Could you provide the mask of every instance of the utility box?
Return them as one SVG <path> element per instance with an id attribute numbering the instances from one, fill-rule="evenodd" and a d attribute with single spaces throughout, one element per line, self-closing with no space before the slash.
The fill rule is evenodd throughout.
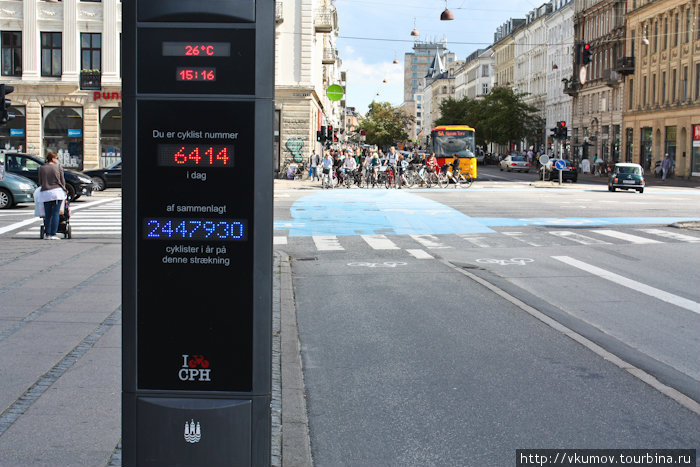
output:
<path id="1" fill-rule="evenodd" d="M 124 467 L 187 466 L 265 466 L 270 464 L 271 340 L 272 317 L 272 184 L 274 65 L 274 2 L 258 0 L 132 0 L 123 4 L 122 50 L 123 102 L 123 391 L 123 463 Z"/>

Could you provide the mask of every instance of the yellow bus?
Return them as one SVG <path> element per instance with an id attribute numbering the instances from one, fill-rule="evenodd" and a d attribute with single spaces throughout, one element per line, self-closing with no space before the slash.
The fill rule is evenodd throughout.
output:
<path id="1" fill-rule="evenodd" d="M 470 173 L 473 179 L 477 178 L 475 148 L 475 132 L 474 128 L 464 125 L 442 125 L 431 130 L 431 138 L 432 150 L 435 154 L 441 167 L 444 163 L 452 163 L 455 158 L 459 159 L 459 167 L 463 173 Z"/>

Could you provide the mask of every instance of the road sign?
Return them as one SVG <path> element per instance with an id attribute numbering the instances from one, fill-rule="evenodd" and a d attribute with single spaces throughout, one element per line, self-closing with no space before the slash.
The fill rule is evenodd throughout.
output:
<path id="1" fill-rule="evenodd" d="M 341 100 L 344 94 L 344 92 L 342 86 L 335 84 L 333 84 L 327 88 L 326 94 L 331 101 L 337 101 Z"/>
<path id="2" fill-rule="evenodd" d="M 555 161 L 555 166 L 557 170 L 563 170 L 566 166 L 566 164 L 564 160 L 559 159 Z"/>
<path id="3" fill-rule="evenodd" d="M 545 165 L 548 163 L 549 159 L 549 158 L 546 154 L 542 154 L 539 158 L 539 160 L 540 164 L 544 166 Z"/>
<path id="4" fill-rule="evenodd" d="M 273 91 L 274 4 L 252 0 L 136 0 L 124 3 L 123 144 L 130 157 L 124 159 L 123 312 L 123 465 L 154 466 L 159 465 L 270 466 L 271 337 L 272 183 L 268 174 L 272 172 Z"/>

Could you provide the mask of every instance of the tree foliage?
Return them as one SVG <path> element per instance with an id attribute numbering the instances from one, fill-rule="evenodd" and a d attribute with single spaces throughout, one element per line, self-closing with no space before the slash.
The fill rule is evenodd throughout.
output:
<path id="1" fill-rule="evenodd" d="M 393 107 L 388 102 L 378 103 L 373 101 L 369 106 L 369 110 L 366 115 L 361 121 L 358 129 L 366 131 L 366 143 L 383 147 L 391 145 L 396 141 L 406 140 L 408 136 L 406 129 L 415 118 L 409 115 L 399 108 Z"/>
<path id="2" fill-rule="evenodd" d="M 458 101 L 449 99 L 440 105 L 441 116 L 435 123 L 439 125 L 452 124 L 464 124 L 474 127 L 476 132 L 476 143 L 481 146 L 487 142 L 502 144 L 521 140 L 526 137 L 532 140 L 545 124 L 537 108 L 524 103 L 522 99 L 526 94 L 515 94 L 511 88 L 503 87 L 496 87 L 487 95 L 480 99 L 474 99 L 464 98 Z"/>

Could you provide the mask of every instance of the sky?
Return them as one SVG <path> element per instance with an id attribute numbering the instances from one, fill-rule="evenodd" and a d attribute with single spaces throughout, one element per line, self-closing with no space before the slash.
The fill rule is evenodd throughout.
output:
<path id="1" fill-rule="evenodd" d="M 333 0 L 338 12 L 339 34 L 337 45 L 342 62 L 341 70 L 347 71 L 346 104 L 364 115 L 372 101 L 389 102 L 396 107 L 403 102 L 403 70 L 404 54 L 412 51 L 414 39 L 410 34 L 414 27 L 419 31 L 421 41 L 446 39 L 448 50 L 457 54 L 457 60 L 463 60 L 474 51 L 492 44 L 495 30 L 510 18 L 524 18 L 527 13 L 543 4 L 543 0 L 447 0 L 447 6 L 456 18 L 452 21 L 440 21 L 440 15 L 445 8 L 445 0 Z M 399 60 L 399 64 L 392 64 L 395 58 Z"/>

